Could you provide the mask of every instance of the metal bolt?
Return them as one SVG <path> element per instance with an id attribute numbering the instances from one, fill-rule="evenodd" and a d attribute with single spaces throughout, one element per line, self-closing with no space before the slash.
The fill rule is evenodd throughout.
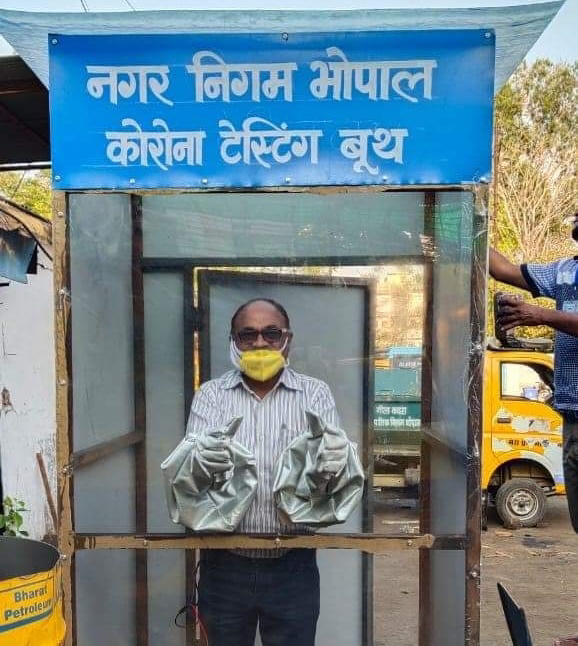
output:
<path id="1" fill-rule="evenodd" d="M 134 184 L 136 180 L 134 179 L 136 178 L 130 178 L 129 181 L 130 184 Z"/>
<path id="2" fill-rule="evenodd" d="M 146 540 L 143 540 L 143 545 L 144 547 L 148 546 L 148 540 L 144 539 Z"/>
<path id="3" fill-rule="evenodd" d="M 207 185 L 208 183 L 208 179 L 206 178 L 204 178 L 200 181 L 202 181 L 202 184 Z"/>
<path id="4" fill-rule="evenodd" d="M 490 39 L 492 36 L 491 32 L 485 32 L 484 36 L 485 36 L 486 39 Z"/>
<path id="5" fill-rule="evenodd" d="M 53 37 L 52 41 L 51 41 L 53 45 L 57 44 L 58 43 L 58 39 L 54 38 Z"/>
<path id="6" fill-rule="evenodd" d="M 55 181 L 60 181 L 61 179 L 60 175 L 55 175 L 54 178 Z"/>
<path id="7" fill-rule="evenodd" d="M 61 554 L 60 557 L 61 560 L 64 561 L 68 559 L 66 558 L 68 558 L 66 554 Z"/>
<path id="8" fill-rule="evenodd" d="M 275 540 L 276 547 L 279 547 L 281 545 L 281 541 L 279 537 L 278 536 Z"/>
<path id="9" fill-rule="evenodd" d="M 57 213 L 59 217 L 63 217 L 64 216 L 64 212 L 62 211 L 58 211 L 58 213 Z"/>
<path id="10" fill-rule="evenodd" d="M 60 385 L 63 386 L 67 384 L 65 383 L 67 383 L 65 379 L 60 379 L 59 382 Z"/>
<path id="11" fill-rule="evenodd" d="M 469 577 L 473 579 L 479 578 L 478 577 L 478 572 L 475 570 L 471 570 L 469 573 Z"/>
<path id="12" fill-rule="evenodd" d="M 413 545 L 413 541 L 412 540 L 408 540 L 407 542 L 407 546 L 410 547 Z"/>

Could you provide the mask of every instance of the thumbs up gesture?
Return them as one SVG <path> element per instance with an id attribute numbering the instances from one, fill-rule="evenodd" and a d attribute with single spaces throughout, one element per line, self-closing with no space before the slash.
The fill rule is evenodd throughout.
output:
<path id="1" fill-rule="evenodd" d="M 227 480 L 234 466 L 230 445 L 231 440 L 238 429 L 242 421 L 242 417 L 238 417 L 232 419 L 226 426 L 213 429 L 198 437 L 196 443 L 196 453 L 195 457 L 198 465 L 206 475 L 209 478 L 215 483 Z"/>
<path id="2" fill-rule="evenodd" d="M 325 479 L 336 477 L 344 470 L 347 464 L 349 441 L 344 430 L 332 425 L 324 423 L 319 416 L 310 411 L 306 411 L 307 418 L 311 432 L 314 437 L 321 437 L 321 441 L 318 450 L 315 469 L 316 473 Z"/>

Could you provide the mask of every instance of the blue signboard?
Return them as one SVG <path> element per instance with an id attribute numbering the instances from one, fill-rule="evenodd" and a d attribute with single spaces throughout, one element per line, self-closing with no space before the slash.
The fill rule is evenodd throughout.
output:
<path id="1" fill-rule="evenodd" d="M 491 154 L 494 45 L 493 32 L 485 30 L 450 30 L 316 33 L 83 36 L 49 36 L 52 162 L 54 187 L 64 189 L 265 187 L 270 186 L 452 184 L 489 179 Z"/>

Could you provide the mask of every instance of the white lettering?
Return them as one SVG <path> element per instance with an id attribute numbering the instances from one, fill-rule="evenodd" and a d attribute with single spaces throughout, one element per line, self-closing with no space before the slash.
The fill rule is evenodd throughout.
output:
<path id="1" fill-rule="evenodd" d="M 158 100 L 172 107 L 173 102 L 163 95 L 169 86 L 169 67 L 165 65 L 160 66 L 133 66 L 127 67 L 105 66 L 86 66 L 87 73 L 96 76 L 90 76 L 87 82 L 87 91 L 93 98 L 100 99 L 104 96 L 105 87 L 109 87 L 109 101 L 116 106 L 119 96 L 125 100 L 133 97 L 138 89 L 138 99 L 140 103 L 148 103 L 149 90 Z"/>
<path id="2" fill-rule="evenodd" d="M 149 158 L 161 169 L 166 170 L 175 163 L 184 163 L 190 166 L 203 164 L 203 141 L 207 134 L 203 131 L 170 131 L 165 121 L 161 119 L 153 119 L 152 126 L 161 130 L 145 132 L 135 120 L 126 117 L 121 123 L 123 127 L 135 129 L 131 131 L 105 132 L 108 142 L 106 152 L 107 158 L 112 162 L 125 166 L 132 162 L 142 166 L 149 166 Z"/>
<path id="3" fill-rule="evenodd" d="M 290 103 L 293 99 L 293 72 L 298 69 L 296 63 L 260 64 L 227 64 L 223 59 L 213 52 L 204 50 L 196 53 L 193 57 L 192 64 L 186 66 L 187 71 L 195 77 L 195 101 L 202 102 L 206 99 L 221 99 L 225 102 L 230 102 L 231 96 L 242 97 L 250 91 L 252 101 L 260 102 L 262 94 L 266 99 L 276 99 L 281 91 L 284 99 Z"/>
<path id="4" fill-rule="evenodd" d="M 272 163 L 264 157 L 270 156 L 275 163 L 282 164 L 289 162 L 293 157 L 305 157 L 310 151 L 310 163 L 318 164 L 318 141 L 323 135 L 322 130 L 288 130 L 285 122 L 279 127 L 267 120 L 256 117 L 251 117 L 243 120 L 243 130 L 236 130 L 233 124 L 227 120 L 219 120 L 219 127 L 225 129 L 220 132 L 222 140 L 220 152 L 222 160 L 229 164 L 236 164 L 241 161 L 245 164 L 250 164 L 253 159 L 265 168 L 270 168 Z M 233 149 L 238 146 L 238 150 Z"/>
<path id="5" fill-rule="evenodd" d="M 310 82 L 310 92 L 315 98 L 324 99 L 330 94 L 334 100 L 351 100 L 353 90 L 373 100 L 390 100 L 390 89 L 399 96 L 411 102 L 416 102 L 420 99 L 408 92 L 414 91 L 419 82 L 423 82 L 422 98 L 432 100 L 433 69 L 438 66 L 436 60 L 379 61 L 357 62 L 350 62 L 342 50 L 336 47 L 331 47 L 326 50 L 327 56 L 339 59 L 335 61 L 315 61 L 310 64 L 311 70 L 320 74 Z M 400 70 L 392 74 L 396 70 Z"/>
<path id="6" fill-rule="evenodd" d="M 345 158 L 354 160 L 353 171 L 360 173 L 366 171 L 373 175 L 378 174 L 379 168 L 370 164 L 368 158 L 368 144 L 371 143 L 372 150 L 379 157 L 385 159 L 392 159 L 397 163 L 403 163 L 403 146 L 404 140 L 408 135 L 408 129 L 394 129 L 376 128 L 375 130 L 367 129 L 343 129 L 338 131 L 342 139 L 340 151 Z M 389 147 L 393 139 L 393 146 Z"/>

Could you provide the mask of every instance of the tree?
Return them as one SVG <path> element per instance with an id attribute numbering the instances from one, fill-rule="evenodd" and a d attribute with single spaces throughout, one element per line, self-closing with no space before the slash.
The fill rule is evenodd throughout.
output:
<path id="1" fill-rule="evenodd" d="M 578 64 L 555 64 L 546 60 L 538 60 L 530 68 L 523 63 L 499 94 L 496 102 L 494 178 L 495 222 L 498 246 L 509 256 L 518 262 L 524 259 L 545 260 L 560 256 L 564 229 L 563 218 L 575 212 L 578 201 L 578 112 L 576 108 L 578 96 Z"/>
<path id="2" fill-rule="evenodd" d="M 532 261 L 550 261 L 574 252 L 563 218 L 575 213 L 578 203 L 578 112 L 576 108 L 578 96 L 578 64 L 555 64 L 546 60 L 538 60 L 531 66 L 521 65 L 500 92 L 496 101 L 494 161 L 494 244 L 515 262 Z M 517 332 L 525 336 L 552 336 L 552 331 L 546 328 L 525 328 Z M 551 301 L 543 301 L 543 305 L 552 305 Z"/>
<path id="3" fill-rule="evenodd" d="M 51 175 L 49 170 L 42 170 L 38 171 L 12 171 L 0 172 L 0 194 L 29 210 L 34 212 L 47 218 L 51 218 Z"/>

